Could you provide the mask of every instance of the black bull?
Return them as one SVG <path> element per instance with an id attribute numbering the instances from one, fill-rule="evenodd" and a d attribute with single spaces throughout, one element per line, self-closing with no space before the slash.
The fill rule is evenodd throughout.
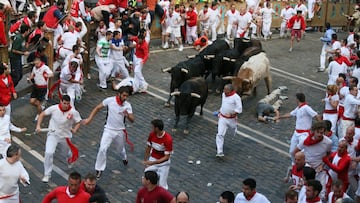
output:
<path id="1" fill-rule="evenodd" d="M 192 78 L 188 80 L 181 84 L 178 91 L 172 92 L 171 95 L 175 97 L 175 104 L 174 108 L 176 117 L 175 121 L 174 130 L 176 130 L 180 117 L 180 115 L 187 115 L 186 126 L 184 132 L 186 135 L 189 132 L 188 127 L 189 123 L 195 112 L 197 106 L 201 105 L 200 115 L 203 115 L 203 107 L 205 103 L 208 96 L 208 86 L 204 78 L 200 77 L 195 77 L 197 78 Z"/>

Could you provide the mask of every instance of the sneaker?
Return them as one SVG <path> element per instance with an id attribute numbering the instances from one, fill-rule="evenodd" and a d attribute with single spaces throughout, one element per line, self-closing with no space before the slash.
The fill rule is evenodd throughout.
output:
<path id="1" fill-rule="evenodd" d="M 292 52 L 293 49 L 291 48 L 290 47 L 289 52 Z"/>
<path id="2" fill-rule="evenodd" d="M 168 49 L 169 47 L 168 43 L 166 42 L 163 47 L 163 49 Z"/>
<path id="3" fill-rule="evenodd" d="M 128 160 L 122 160 L 124 166 L 127 166 L 128 164 Z"/>
<path id="4" fill-rule="evenodd" d="M 98 181 L 101 177 L 102 173 L 102 171 L 98 171 L 97 169 L 96 173 L 96 177 Z"/>
<path id="5" fill-rule="evenodd" d="M 87 75 L 87 79 L 90 80 L 91 78 L 91 74 L 89 72 Z"/>
<path id="6" fill-rule="evenodd" d="M 68 168 L 71 169 L 73 168 L 74 164 L 75 163 L 68 163 Z"/>
<path id="7" fill-rule="evenodd" d="M 324 69 L 318 69 L 317 72 L 324 72 L 326 70 Z"/>
<path id="8" fill-rule="evenodd" d="M 288 98 L 288 96 L 282 96 L 284 95 L 278 97 L 280 98 L 278 99 L 283 100 L 287 100 Z"/>
<path id="9" fill-rule="evenodd" d="M 101 87 L 99 83 L 98 83 L 95 85 L 99 88 L 103 90 L 104 90 L 108 89 L 105 87 Z"/>
<path id="10" fill-rule="evenodd" d="M 180 45 L 179 50 L 180 52 L 183 51 L 183 45 Z"/>
<path id="11" fill-rule="evenodd" d="M 42 182 L 44 183 L 48 183 L 50 178 L 50 176 L 46 175 L 42 178 Z"/>
<path id="12" fill-rule="evenodd" d="M 224 157 L 224 153 L 220 152 L 221 153 L 217 153 L 216 156 L 217 157 Z"/>

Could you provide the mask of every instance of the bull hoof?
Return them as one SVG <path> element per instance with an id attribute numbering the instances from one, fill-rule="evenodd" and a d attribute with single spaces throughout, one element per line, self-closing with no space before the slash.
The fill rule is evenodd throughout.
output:
<path id="1" fill-rule="evenodd" d="M 182 132 L 187 135 L 188 133 L 189 135 L 189 130 L 186 129 Z"/>
<path id="2" fill-rule="evenodd" d="M 173 127 L 172 132 L 176 132 L 177 130 L 178 129 L 174 128 Z"/>
<path id="3" fill-rule="evenodd" d="M 166 107 L 170 107 L 170 103 L 167 102 L 163 105 Z"/>

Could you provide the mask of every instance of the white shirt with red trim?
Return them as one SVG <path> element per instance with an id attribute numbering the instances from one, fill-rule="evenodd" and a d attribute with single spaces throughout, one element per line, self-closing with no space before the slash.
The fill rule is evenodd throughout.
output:
<path id="1" fill-rule="evenodd" d="M 124 113 L 126 110 L 128 114 L 132 114 L 133 113 L 131 104 L 129 102 L 125 101 L 124 101 L 122 105 L 118 104 L 116 97 L 118 96 L 112 96 L 114 97 L 109 97 L 103 100 L 102 103 L 106 108 L 107 106 L 107 116 L 106 123 L 104 127 L 107 129 L 114 130 L 123 130 L 125 129 L 124 118 Z"/>
<path id="2" fill-rule="evenodd" d="M 68 31 L 70 32 L 65 32 L 62 36 L 63 44 L 62 46 L 67 49 L 71 51 L 72 51 L 73 46 L 76 45 L 77 41 L 79 37 L 78 33 L 74 32 L 72 32 Z"/>
<path id="3" fill-rule="evenodd" d="M 0 180 L 1 178 L 0 185 L 0 199 L 3 197 L 15 195 L 19 192 L 19 188 L 18 184 L 20 177 L 22 177 L 29 182 L 29 175 L 23 165 L 20 161 L 14 162 L 16 163 L 11 164 L 5 159 L 7 158 L 4 158 L 0 160 Z M 4 202 L 7 202 L 6 198 L 5 200 L 4 198 Z"/>
<path id="4" fill-rule="evenodd" d="M 242 113 L 242 102 L 240 96 L 236 93 L 230 96 L 226 96 L 225 93 L 222 93 L 222 105 L 221 103 L 220 113 L 225 115 L 226 114 L 231 114 L 238 113 L 238 114 Z"/>
<path id="5" fill-rule="evenodd" d="M 238 29 L 245 29 L 247 26 L 248 28 L 248 26 L 252 19 L 252 15 L 248 12 L 247 12 L 243 15 L 238 15 L 237 20 L 238 25 Z"/>
<path id="6" fill-rule="evenodd" d="M 328 203 L 333 203 L 332 199 L 333 200 L 334 193 L 333 191 L 329 193 L 328 198 Z M 345 193 L 343 193 L 342 197 L 339 197 L 343 199 L 347 198 L 351 198 Z M 338 198 L 337 198 L 333 201 L 337 201 L 335 200 L 340 199 Z"/>
<path id="7" fill-rule="evenodd" d="M 292 111 L 290 113 L 291 116 L 296 117 L 296 124 L 295 128 L 299 130 L 307 130 L 311 129 L 312 124 L 312 120 L 318 113 L 313 110 L 309 105 L 304 105 L 299 108 L 299 106 L 297 107 Z"/>
<path id="8" fill-rule="evenodd" d="M 336 94 L 331 96 L 326 98 L 325 97 L 325 110 L 335 110 L 338 108 L 334 108 L 330 103 L 330 100 L 331 98 L 331 102 L 335 101 L 339 101 L 339 96 Z M 328 100 L 327 98 L 328 98 L 329 98 Z"/>
<path id="9" fill-rule="evenodd" d="M 358 105 L 360 105 L 360 99 L 358 99 L 354 96 L 352 94 L 348 94 L 345 98 L 344 105 L 344 117 L 352 119 L 355 119 L 356 116 L 358 111 Z"/>
<path id="10" fill-rule="evenodd" d="M 323 163 L 322 158 L 328 154 L 328 152 L 331 152 L 332 143 L 331 139 L 326 136 L 323 136 L 323 139 L 318 143 L 313 145 L 307 146 L 309 145 L 304 145 L 304 139 L 302 140 L 300 140 L 300 142 L 297 146 L 298 149 L 303 150 L 304 150 L 305 160 L 308 165 L 309 163 L 309 166 L 315 169 L 316 168 L 321 164 Z"/>
<path id="11" fill-rule="evenodd" d="M 150 156 L 156 159 L 160 159 L 166 155 L 172 154 L 173 152 L 173 143 L 172 138 L 170 134 L 164 131 L 163 135 L 160 137 L 159 137 L 153 132 L 150 133 L 147 141 L 147 145 L 151 147 L 151 149 Z"/>
<path id="12" fill-rule="evenodd" d="M 53 74 L 53 73 L 49 67 L 47 65 L 43 64 L 38 68 L 35 65 L 32 70 L 32 74 L 34 75 L 34 79 L 35 83 L 36 86 L 47 87 L 48 83 L 48 75 Z"/>
<path id="13" fill-rule="evenodd" d="M 270 202 L 264 195 L 257 192 L 256 193 L 250 200 L 247 200 L 243 193 L 241 193 L 237 194 L 235 199 L 234 203 L 270 203 Z"/>
<path id="14" fill-rule="evenodd" d="M 81 117 L 79 112 L 73 108 L 65 112 L 61 111 L 59 105 L 53 105 L 43 111 L 46 116 L 50 115 L 51 117 L 50 119 L 48 128 L 52 130 L 54 130 L 54 132 L 49 131 L 51 132 L 48 133 L 53 133 L 59 137 L 62 138 L 71 138 L 72 134 L 71 130 L 74 124 L 78 123 L 81 121 Z"/>
<path id="15" fill-rule="evenodd" d="M 232 25 L 235 21 L 236 22 L 237 19 L 240 14 L 239 11 L 235 10 L 234 13 L 230 10 L 228 10 L 225 15 L 226 18 L 227 16 L 228 20 L 228 25 Z"/>

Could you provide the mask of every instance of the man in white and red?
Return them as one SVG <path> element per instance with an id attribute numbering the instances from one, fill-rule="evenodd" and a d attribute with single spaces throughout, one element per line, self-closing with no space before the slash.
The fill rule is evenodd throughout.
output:
<path id="1" fill-rule="evenodd" d="M 302 37 L 302 35 L 306 28 L 305 18 L 301 15 L 302 11 L 300 10 L 298 10 L 296 15 L 292 16 L 289 20 L 288 24 L 288 28 L 291 29 L 291 33 L 290 46 L 289 52 L 292 52 L 295 35 L 298 43 Z"/>
<path id="2" fill-rule="evenodd" d="M 237 19 L 240 14 L 238 10 L 236 10 L 236 5 L 233 3 L 232 2 L 230 9 L 225 14 L 226 19 L 227 17 L 227 22 L 226 35 L 227 39 L 234 38 L 235 38 L 237 28 L 235 24 L 234 26 L 234 23 Z"/>
<path id="3" fill-rule="evenodd" d="M 241 7 L 239 12 L 241 13 L 239 14 L 237 19 L 234 23 L 236 26 L 237 24 L 237 30 L 236 37 L 239 38 L 246 37 L 248 36 L 248 32 L 252 19 L 252 15 L 248 12 L 247 12 L 245 7 Z"/>
<path id="4" fill-rule="evenodd" d="M 344 103 L 346 95 L 350 94 L 349 93 L 349 88 L 346 82 L 346 75 L 344 74 L 340 74 L 336 82 L 339 88 L 339 89 L 338 93 L 339 97 L 338 113 L 339 121 L 340 121 L 338 124 L 338 136 L 340 136 L 341 132 L 341 123 L 340 119 L 342 119 L 344 111 Z M 349 85 L 358 85 L 358 79 L 355 77 L 351 76 L 349 80 Z M 342 136 L 344 136 L 343 134 Z"/>
<path id="5" fill-rule="evenodd" d="M 349 180 L 349 187 L 350 187 L 356 191 L 358 178 L 357 175 L 357 168 L 358 164 L 353 160 L 356 159 L 357 153 L 357 149 L 359 146 L 359 140 L 354 138 L 355 136 L 355 127 L 351 126 L 350 128 L 349 126 L 344 137 L 339 140 L 340 141 L 346 141 L 347 143 L 347 151 L 352 161 L 348 172 Z"/>
<path id="6" fill-rule="evenodd" d="M 198 36 L 197 35 L 197 14 L 194 10 L 194 4 L 190 4 L 187 12 L 186 13 L 185 17 L 186 23 L 186 40 L 188 44 L 193 44 L 193 42 L 197 40 Z"/>
<path id="7" fill-rule="evenodd" d="M 289 113 L 280 116 L 280 118 L 286 118 L 295 117 L 296 119 L 296 123 L 295 130 L 292 136 L 289 151 L 290 156 L 291 155 L 292 164 L 293 166 L 294 159 L 294 155 L 295 155 L 294 151 L 297 145 L 299 144 L 300 140 L 305 138 L 310 132 L 311 127 L 313 118 L 315 117 L 318 121 L 322 118 L 306 103 L 305 96 L 303 93 L 297 93 L 296 96 L 297 103 L 298 105 L 294 110 Z"/>
<path id="8" fill-rule="evenodd" d="M 75 22 L 81 22 L 82 24 L 82 28 L 80 34 L 79 32 L 79 37 L 82 39 L 85 35 L 87 33 L 87 29 L 86 25 L 83 20 L 83 18 L 86 18 L 86 16 L 90 15 L 86 12 L 84 0 L 73 0 L 72 3 L 70 10 L 70 14 L 72 18 Z"/>
<path id="9" fill-rule="evenodd" d="M 7 64 L 3 63 L 0 63 L 0 95 L 2 95 L 0 98 L 0 104 L 3 104 L 5 107 L 5 112 L 10 118 L 11 110 L 11 103 L 12 98 L 17 99 L 17 95 L 16 91 L 14 87 L 14 82 L 13 84 L 12 78 L 9 72 Z"/>
<path id="10" fill-rule="evenodd" d="M 173 152 L 173 143 L 171 135 L 164 130 L 164 125 L 163 121 L 159 119 L 156 119 L 151 121 L 152 126 L 152 130 L 148 137 L 147 142 L 147 146 L 145 152 L 144 159 L 143 163 L 145 167 L 145 171 L 155 171 L 159 176 L 159 185 L 168 190 L 168 185 L 167 180 L 169 172 L 170 166 L 171 160 L 170 162 L 170 157 Z"/>
<path id="11" fill-rule="evenodd" d="M 224 87 L 222 95 L 222 100 L 220 109 L 218 113 L 218 129 L 216 137 L 216 141 L 217 151 L 216 157 L 223 157 L 224 155 L 223 150 L 224 140 L 226 133 L 226 132 L 229 128 L 231 135 L 235 135 L 237 130 L 237 118 L 238 114 L 242 113 L 242 103 L 241 98 L 236 92 L 232 84 L 228 84 L 224 86 Z"/>
<path id="12" fill-rule="evenodd" d="M 37 28 L 28 36 L 28 39 L 26 43 L 26 47 L 29 47 L 31 45 L 36 45 L 41 41 L 39 40 L 43 40 L 47 42 L 48 42 L 48 39 L 44 38 L 44 33 L 46 29 L 45 23 L 43 21 L 39 21 L 37 24 Z"/>
<path id="13" fill-rule="evenodd" d="M 347 74 L 347 64 L 345 63 L 343 63 L 341 56 L 339 52 L 335 52 L 331 61 L 328 66 L 328 81 L 327 85 L 336 85 L 336 81 L 340 73 L 341 74 Z M 345 60 L 347 60 L 346 58 L 345 56 Z"/>
<path id="14" fill-rule="evenodd" d="M 285 3 L 285 7 L 281 10 L 280 18 L 281 16 L 282 20 L 280 27 L 280 38 L 284 38 L 285 36 L 285 32 L 287 32 L 288 28 L 288 23 L 291 17 L 296 14 L 296 11 L 291 7 L 289 2 L 287 0 Z"/>
<path id="15" fill-rule="evenodd" d="M 134 74 L 134 78 L 138 80 L 139 82 L 139 92 L 146 92 L 148 85 L 148 83 L 146 82 L 144 77 L 142 73 L 142 69 L 149 57 L 149 51 L 147 42 L 145 40 L 145 36 L 141 35 L 137 36 L 139 37 L 134 38 L 134 42 L 136 42 L 135 49 L 135 53 L 133 56 Z"/>
<path id="16" fill-rule="evenodd" d="M 305 157 L 304 153 L 300 151 L 295 154 L 295 159 L 294 164 L 289 171 L 288 175 L 289 176 L 284 179 L 285 184 L 286 183 L 290 181 L 291 181 L 292 185 L 291 184 L 290 189 L 297 191 L 299 191 L 301 188 L 303 184 L 303 170 L 305 166 Z"/>
<path id="17" fill-rule="evenodd" d="M 45 149 L 44 170 L 44 176 L 42 182 L 46 183 L 49 181 L 53 167 L 53 158 L 57 145 L 59 144 L 66 149 L 70 149 L 70 150 L 62 150 L 64 156 L 68 156 L 70 151 L 71 150 L 72 157 L 68 158 L 67 161 L 70 165 L 76 161 L 78 154 L 77 148 L 73 145 L 71 141 L 72 135 L 78 131 L 81 125 L 81 118 L 80 113 L 70 106 L 70 98 L 68 95 L 64 95 L 61 99 L 60 104 L 51 106 L 44 110 L 39 116 L 36 127 L 36 131 L 37 133 L 41 132 L 41 125 L 45 116 L 50 116 L 49 127 L 50 131 L 48 132 Z"/>
<path id="18" fill-rule="evenodd" d="M 316 180 L 319 180 L 323 186 L 323 190 L 321 193 L 321 197 L 325 197 L 326 184 L 328 181 L 328 177 L 327 173 L 323 169 L 323 158 L 331 152 L 332 144 L 331 139 L 326 136 L 324 136 L 326 128 L 326 123 L 323 121 L 319 121 L 312 124 L 311 131 L 305 139 L 302 139 L 296 147 L 294 151 L 296 153 L 303 150 L 305 156 L 305 160 L 308 166 L 309 166 L 317 171 L 316 176 Z"/>
<path id="19" fill-rule="evenodd" d="M 325 104 L 325 108 L 323 112 L 323 120 L 327 120 L 331 122 L 331 133 L 334 135 L 336 135 L 336 130 L 338 118 L 338 114 L 337 109 L 339 102 L 339 95 L 337 94 L 338 88 L 338 86 L 336 85 L 327 85 L 326 97 L 323 99 L 322 100 Z"/>
<path id="20" fill-rule="evenodd" d="M 323 189 L 323 187 L 319 180 L 310 180 L 308 182 L 307 180 L 306 190 L 305 195 L 306 193 L 306 199 L 304 199 L 301 201 L 298 202 L 300 203 L 323 203 L 320 197 L 320 194 Z"/>
<path id="21" fill-rule="evenodd" d="M 343 191 L 347 191 L 347 189 L 349 185 L 349 179 L 348 175 L 349 169 L 351 162 L 351 158 L 348 153 L 347 150 L 348 144 L 346 140 L 341 140 L 343 141 L 339 141 L 338 149 L 337 152 L 334 152 L 328 156 L 323 157 L 323 161 L 330 169 L 328 172 L 331 178 L 331 181 L 340 180 L 343 182 Z"/>
<path id="22" fill-rule="evenodd" d="M 78 61 L 76 58 L 74 58 L 70 60 L 70 62 L 63 68 L 62 69 L 60 75 L 60 85 L 61 93 L 69 95 L 71 99 L 70 105 L 74 107 L 76 106 L 74 105 L 76 96 L 80 96 L 81 89 L 80 85 L 82 85 L 83 84 L 82 75 Z"/>
<path id="23" fill-rule="evenodd" d="M 336 180 L 332 182 L 332 191 L 329 193 L 328 198 L 328 203 L 335 203 L 342 199 L 349 198 L 350 198 L 345 192 L 347 191 L 345 190 L 344 190 L 342 181 L 340 180 Z"/>
<path id="24" fill-rule="evenodd" d="M 181 17 L 179 13 L 175 12 L 173 7 L 172 7 L 168 9 L 167 24 L 168 22 L 167 26 L 165 38 L 165 43 L 164 47 L 167 48 L 169 43 L 169 37 L 173 36 L 178 40 L 179 46 L 179 51 L 183 51 L 183 48 L 181 36 L 181 28 L 180 30 L 181 22 Z"/>
<path id="25" fill-rule="evenodd" d="M 295 5 L 294 10 L 296 11 L 300 11 L 298 10 L 302 11 L 301 13 L 305 20 L 308 12 L 308 10 L 305 4 L 303 4 L 303 0 L 298 0 L 298 3 Z"/>
<path id="26" fill-rule="evenodd" d="M 65 59 L 68 55 L 72 54 L 72 49 L 74 45 L 82 43 L 77 32 L 75 32 L 74 27 L 70 26 L 69 29 L 69 31 L 64 33 L 59 40 L 59 44 L 60 46 L 58 49 L 58 56 L 61 60 Z"/>
<path id="27" fill-rule="evenodd" d="M 45 98 L 47 92 L 48 86 L 48 79 L 54 76 L 53 72 L 50 69 L 45 63 L 41 61 L 40 57 L 36 57 L 34 61 L 34 66 L 30 75 L 29 80 L 33 82 L 33 88 L 32 92 L 30 96 L 30 104 L 31 104 L 37 108 L 37 114 L 34 120 L 36 121 L 39 115 L 42 111 L 42 107 L 41 104 L 42 102 Z"/>
<path id="28" fill-rule="evenodd" d="M 354 121 L 357 115 L 358 110 L 358 105 L 360 105 L 360 100 L 356 98 L 357 94 L 358 94 L 358 90 L 357 86 L 353 85 L 352 84 L 349 88 L 349 91 L 350 93 L 346 95 L 344 102 L 344 113 L 340 123 L 341 127 L 341 130 L 338 136 L 340 137 L 338 138 L 342 138 L 346 133 L 347 128 L 351 126 L 354 126 Z"/>
<path id="29" fill-rule="evenodd" d="M 255 179 L 251 178 L 248 178 L 243 181 L 243 183 L 242 192 L 237 194 L 235 198 L 234 203 L 270 203 L 270 201 L 262 194 L 257 192 L 256 189 L 256 183 Z"/>
<path id="30" fill-rule="evenodd" d="M 57 3 L 48 9 L 43 18 L 44 24 L 45 22 L 46 27 L 54 31 L 54 38 L 53 47 L 57 47 L 57 40 L 59 36 L 63 33 L 63 30 L 60 24 L 60 23 L 64 18 L 62 11 L 64 7 L 65 3 L 63 0 L 58 0 Z"/>
<path id="31" fill-rule="evenodd" d="M 203 8 L 198 14 L 198 16 L 200 24 L 200 31 L 201 35 L 204 35 L 208 37 L 209 33 L 210 26 L 209 23 L 210 14 L 209 13 L 209 9 L 207 4 L 205 4 Z"/>
<path id="32" fill-rule="evenodd" d="M 217 27 L 220 21 L 221 16 L 219 11 L 217 2 L 213 1 L 211 7 L 207 10 L 209 10 L 209 19 L 211 35 L 211 41 L 215 41 L 217 38 Z"/>

